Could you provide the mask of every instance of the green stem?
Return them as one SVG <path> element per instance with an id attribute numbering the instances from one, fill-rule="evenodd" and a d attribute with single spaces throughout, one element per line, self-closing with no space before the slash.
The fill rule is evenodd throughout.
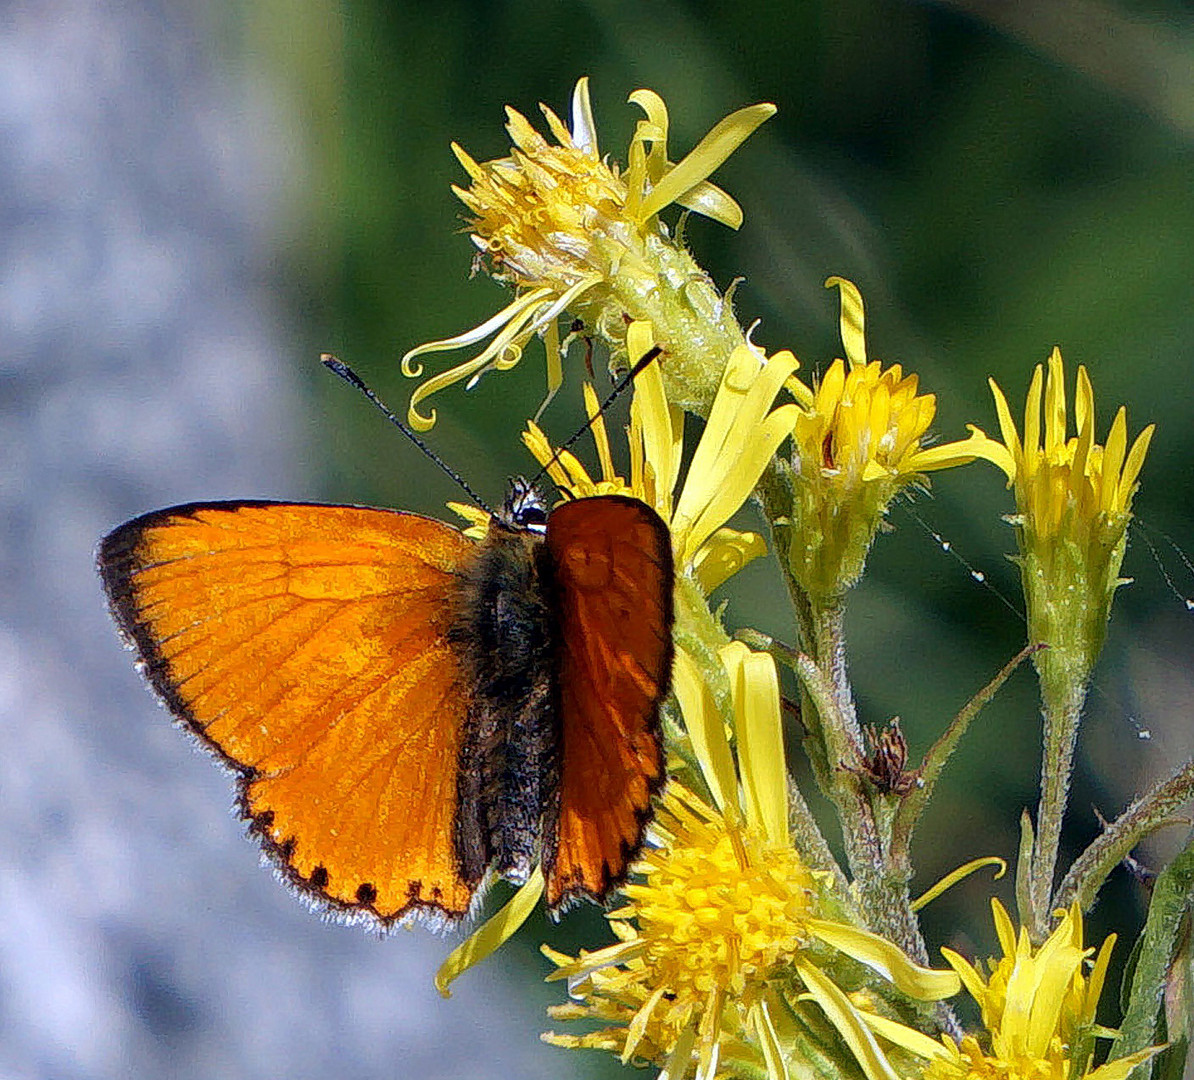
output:
<path id="1" fill-rule="evenodd" d="M 829 772 L 829 786 L 824 790 L 835 806 L 841 823 L 848 864 L 859 896 L 859 907 L 871 929 L 899 945 L 912 959 L 922 964 L 928 964 L 927 950 L 908 893 L 908 872 L 890 860 L 891 814 L 885 816 L 882 822 L 877 821 L 873 805 L 855 769 L 859 754 L 841 734 L 849 725 L 839 712 L 840 690 L 810 656 L 800 655 L 795 659 L 795 668 L 809 699 L 823 721 L 822 730 L 836 742 L 827 748 L 831 761 L 838 763 Z"/>
<path id="2" fill-rule="evenodd" d="M 798 625 L 800 643 L 809 655 L 795 658 L 802 689 L 803 718 L 807 732 L 804 742 L 817 782 L 834 806 L 841 824 L 848 865 L 859 896 L 859 905 L 872 929 L 900 945 L 913 960 L 927 964 L 927 952 L 908 892 L 909 870 L 890 859 L 892 815 L 888 814 L 881 823 L 876 820 L 875 809 L 856 770 L 862 756 L 863 743 L 848 675 L 844 633 L 844 596 L 814 601 L 796 580 L 786 559 L 779 559 Z M 771 527 L 775 551 L 788 552 L 793 511 L 791 485 L 785 479 L 785 464 L 776 458 L 764 474 L 756 491 Z"/>
<path id="3" fill-rule="evenodd" d="M 790 484 L 785 478 L 785 471 L 791 469 L 782 458 L 776 457 L 766 467 L 755 492 L 770 528 L 771 538 L 771 550 L 776 553 L 797 625 L 798 646 L 806 651 L 813 650 L 813 624 L 812 609 L 808 596 L 792 575 L 788 561 L 783 554 L 789 550 L 791 533 L 792 495 Z"/>
<path id="4" fill-rule="evenodd" d="M 843 763 L 848 761 L 848 746 L 860 755 L 863 747 L 861 731 L 858 724 L 851 686 L 848 679 L 845 647 L 844 628 L 845 603 L 843 598 L 836 598 L 813 610 L 813 655 L 818 667 L 832 687 L 835 708 L 834 717 L 839 728 L 834 734 L 834 747 L 838 752 L 835 759 Z"/>
<path id="5" fill-rule="evenodd" d="M 1175 821 L 1171 816 L 1178 808 L 1194 797 L 1194 759 L 1187 761 L 1168 778 L 1158 783 L 1148 792 L 1140 797 L 1097 837 L 1073 864 L 1058 889 L 1056 906 L 1067 907 L 1076 900 L 1085 911 L 1090 907 L 1107 876 L 1131 851 L 1141 840 L 1166 824 L 1189 824 Z"/>
<path id="6" fill-rule="evenodd" d="M 1048 936 L 1054 881 L 1062 827 L 1068 796 L 1077 736 L 1087 681 L 1055 655 L 1060 650 L 1047 650 L 1038 655 L 1044 712 L 1044 748 L 1042 764 L 1041 788 L 1031 880 L 1030 934 L 1039 944 Z"/>

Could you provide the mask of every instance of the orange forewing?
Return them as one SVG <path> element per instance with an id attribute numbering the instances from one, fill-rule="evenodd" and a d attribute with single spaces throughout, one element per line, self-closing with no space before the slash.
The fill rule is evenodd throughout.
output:
<path id="1" fill-rule="evenodd" d="M 362 507 L 255 503 L 191 504 L 134 519 L 104 539 L 98 559 L 116 619 L 143 656 L 149 677 L 172 711 L 241 775 L 241 807 L 291 882 L 338 910 L 369 912 L 386 922 L 417 913 L 453 920 L 467 913 L 474 889 L 459 877 L 453 839 L 458 751 L 469 694 L 448 641 L 449 597 L 456 573 L 476 549 L 455 528 L 417 515 Z"/>
<path id="2" fill-rule="evenodd" d="M 672 658 L 673 566 L 669 530 L 651 509 L 636 499 L 607 496 L 581 500 L 558 507 L 548 519 L 546 541 L 554 567 L 562 649 L 559 671 L 561 758 L 558 830 L 553 858 L 547 859 L 547 904 L 554 909 L 580 895 L 600 900 L 627 875 L 628 863 L 639 851 L 652 797 L 665 778 L 659 710 L 668 689 Z"/>

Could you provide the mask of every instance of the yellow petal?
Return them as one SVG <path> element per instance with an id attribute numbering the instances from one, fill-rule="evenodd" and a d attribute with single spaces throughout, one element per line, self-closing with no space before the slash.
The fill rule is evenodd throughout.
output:
<path id="1" fill-rule="evenodd" d="M 980 458 L 993 464 L 1012 480 L 1015 473 L 1014 461 L 1006 446 L 986 436 L 981 429 L 973 425 L 967 425 L 971 434 L 966 440 L 940 444 L 916 452 L 908 457 L 903 465 L 903 470 L 910 472 L 927 472 L 962 465 Z"/>
<path id="2" fill-rule="evenodd" d="M 918 911 L 950 888 L 975 872 L 988 866 L 994 866 L 999 870 L 995 875 L 995 880 L 1002 878 L 1007 871 L 1007 862 L 1003 859 L 992 855 L 972 860 L 952 871 L 911 903 L 913 911 Z"/>
<path id="3" fill-rule="evenodd" d="M 517 931 L 535 908 L 544 890 L 544 880 L 541 868 L 537 866 L 524 885 L 519 888 L 501 910 L 479 927 L 459 946 L 451 952 L 435 976 L 435 986 L 444 997 L 449 997 L 449 985 L 463 972 L 488 957 Z"/>
<path id="4" fill-rule="evenodd" d="M 1022 460 L 1026 474 L 1030 476 L 1034 474 L 1041 454 L 1040 433 L 1041 413 L 1041 399 L 1044 382 L 1043 368 L 1039 363 L 1035 368 L 1026 399 Z"/>
<path id="5" fill-rule="evenodd" d="M 989 378 L 988 383 L 994 397 L 1001 434 L 1004 442 L 1011 455 L 1011 469 L 1003 469 L 1008 476 L 1009 488 L 1015 480 L 1017 462 L 1022 458 L 1022 450 L 1019 437 L 1006 398 L 994 380 Z"/>
<path id="6" fill-rule="evenodd" d="M 699 1041 L 697 1069 L 694 1074 L 694 1080 L 714 1080 L 717 1073 L 721 1048 L 721 1018 L 724 1005 L 724 994 L 720 987 L 714 985 L 709 994 L 699 1022 Z"/>
<path id="7" fill-rule="evenodd" d="M 540 418 L 543 412 L 563 384 L 563 356 L 561 350 L 559 323 L 553 320 L 546 325 L 544 339 L 547 373 L 547 393 L 536 414 L 536 419 Z"/>
<path id="8" fill-rule="evenodd" d="M 762 1000 L 751 1005 L 748 1011 L 748 1019 L 762 1051 L 766 1067 L 768 1080 L 789 1080 L 790 1076 L 783 1050 L 771 1019 L 767 1002 Z"/>
<path id="9" fill-rule="evenodd" d="M 620 942 L 591 953 L 583 950 L 575 960 L 558 965 L 557 970 L 546 977 L 545 982 L 568 981 L 572 983 L 584 978 L 599 970 L 625 963 L 643 952 L 645 944 L 642 940 L 636 939 Z"/>
<path id="10" fill-rule="evenodd" d="M 1055 347 L 1048 360 L 1048 375 L 1045 388 L 1045 432 L 1044 453 L 1049 460 L 1054 460 L 1060 449 L 1066 442 L 1066 403 L 1063 365 L 1059 349 Z"/>
<path id="11" fill-rule="evenodd" d="M 719 462 L 702 487 L 708 500 L 691 523 L 680 561 L 681 566 L 687 565 L 710 536 L 735 514 L 751 494 L 760 477 L 781 443 L 790 435 L 800 408 L 794 405 L 783 405 L 776 409 L 754 429 L 753 437 L 733 456 L 727 453 Z M 678 506 L 676 518 L 683 523 Z M 681 502 L 689 487 L 686 483 Z M 711 478 L 713 491 L 707 490 Z"/>
<path id="12" fill-rule="evenodd" d="M 639 106 L 644 112 L 647 118 L 645 124 L 654 133 L 648 137 L 655 141 L 662 141 L 666 144 L 669 120 L 666 104 L 660 95 L 649 89 L 641 88 L 632 92 L 628 97 L 628 102 Z"/>
<path id="13" fill-rule="evenodd" d="M 970 995 L 983 1009 L 987 1000 L 987 992 L 986 985 L 978 971 L 964 957 L 947 947 L 942 947 L 940 951 L 946 960 L 954 970 Z"/>
<path id="14" fill-rule="evenodd" d="M 417 405 L 436 392 L 465 379 L 473 378 L 488 367 L 504 368 L 513 367 L 521 356 L 521 347 L 514 342 L 520 335 L 533 333 L 547 316 L 544 305 L 553 293 L 549 288 L 541 288 L 517 299 L 480 325 L 453 337 L 423 344 L 407 352 L 400 361 L 403 374 L 414 379 L 422 376 L 423 366 L 413 362 L 418 356 L 435 352 L 451 350 L 475 343 L 496 332 L 496 336 L 478 356 L 426 380 L 413 393 L 408 408 L 408 424 L 417 431 L 425 431 L 433 427 L 436 419 L 435 409 L 425 416 L 418 412 Z"/>
<path id="15" fill-rule="evenodd" d="M 727 360 L 699 443 L 694 453 L 689 470 L 690 479 L 686 487 L 693 486 L 693 479 L 700 481 L 712 472 L 716 462 L 726 454 L 726 446 L 740 414 L 747 393 L 761 372 L 763 366 L 760 356 L 748 347 L 743 346 L 734 349 Z M 677 510 L 678 514 L 692 519 L 696 514 L 684 512 L 685 503 L 693 501 L 695 497 L 686 491 Z"/>
<path id="16" fill-rule="evenodd" d="M 692 574 L 703 594 L 707 596 L 754 559 L 764 556 L 767 552 L 766 540 L 758 533 L 724 527 L 717 530 L 713 535 L 698 551 L 692 563 Z"/>
<path id="17" fill-rule="evenodd" d="M 569 147 L 575 147 L 570 131 L 551 108 L 540 102 L 540 109 L 547 122 L 549 130 L 556 139 L 560 146 Z"/>
<path id="18" fill-rule="evenodd" d="M 1118 487 L 1118 497 L 1116 501 L 1116 508 L 1122 511 L 1128 509 L 1131 501 L 1136 481 L 1155 430 L 1155 424 L 1150 424 L 1140 434 L 1135 441 L 1125 461 Z"/>
<path id="19" fill-rule="evenodd" d="M 473 344 L 486 338 L 522 315 L 527 310 L 551 295 L 551 290 L 545 287 L 519 297 L 478 326 L 453 337 L 423 344 L 408 351 L 401 359 L 401 368 L 404 375 L 413 378 L 422 377 L 423 365 L 411 363 L 418 356 L 434 352 L 451 350 Z"/>
<path id="20" fill-rule="evenodd" d="M 1091 971 L 1087 979 L 1086 996 L 1086 1007 L 1083 1017 L 1083 1022 L 1090 1024 L 1094 1022 L 1096 1009 L 1100 999 L 1113 948 L 1118 936 L 1112 932 L 1104 941 L 1100 948 Z"/>
<path id="21" fill-rule="evenodd" d="M 776 112 L 775 105 L 764 103 L 739 109 L 722 120 L 672 169 L 664 176 L 638 208 L 636 216 L 640 222 L 645 221 L 685 194 L 715 171 L 753 131 Z"/>
<path id="22" fill-rule="evenodd" d="M 655 469 L 654 507 L 665 521 L 672 521 L 672 496 L 681 466 L 683 446 L 683 413 L 667 404 L 660 364 L 656 362 L 648 365 L 636 376 L 634 398 L 632 405 L 632 422 L 636 422 L 640 431 L 645 460 Z M 651 324 L 645 321 L 636 321 L 627 329 L 627 351 L 629 356 L 637 357 L 645 355 L 655 344 Z"/>
<path id="23" fill-rule="evenodd" d="M 505 112 L 507 118 L 506 129 L 514 146 L 528 154 L 533 155 L 548 145 L 544 139 L 521 113 L 507 105 Z"/>
<path id="24" fill-rule="evenodd" d="M 481 166 L 456 142 L 452 142 L 450 146 L 453 153 L 472 180 L 476 181 L 483 178 L 485 174 Z M 459 190 L 454 187 L 459 195 Z"/>
<path id="25" fill-rule="evenodd" d="M 865 324 L 864 307 L 860 292 L 855 284 L 844 278 L 837 276 L 832 276 L 825 281 L 825 288 L 839 287 L 840 293 L 840 311 L 839 326 L 846 358 L 852 367 L 866 364 Z"/>
<path id="26" fill-rule="evenodd" d="M 778 847 L 789 845 L 786 761 L 784 751 L 778 680 L 774 659 L 768 653 L 754 652 L 740 642 L 731 642 L 720 650 L 721 659 L 728 673 L 733 694 L 740 775 L 744 794 L 747 823 Z"/>
<path id="27" fill-rule="evenodd" d="M 1078 372 L 1076 403 L 1077 438 L 1074 444 L 1073 459 L 1071 467 L 1071 485 L 1077 492 L 1085 488 L 1085 479 L 1090 471 L 1091 452 L 1095 444 L 1095 432 L 1092 388 L 1085 367 L 1080 365 Z"/>
<path id="28" fill-rule="evenodd" d="M 673 533 L 681 565 L 686 567 L 702 544 L 736 512 L 749 495 L 778 446 L 791 431 L 801 413 L 797 405 L 783 405 L 768 413 L 777 392 L 799 364 L 790 352 L 779 352 L 762 365 L 758 354 L 745 345 L 735 349 L 728 360 L 702 436 L 689 467 L 687 478 L 673 518 Z"/>
<path id="29" fill-rule="evenodd" d="M 590 154 L 593 158 L 598 159 L 599 153 L 596 128 L 590 99 L 588 75 L 578 79 L 573 92 L 571 106 L 571 137 L 574 145 Z"/>
<path id="30" fill-rule="evenodd" d="M 992 898 L 991 905 L 996 932 L 1004 956 L 1014 956 L 1018 947 L 1017 937 L 1013 923 L 1008 913 L 1002 904 L 996 899 Z"/>
<path id="31" fill-rule="evenodd" d="M 1167 1047 L 1159 1044 L 1115 1060 L 1107 1062 L 1086 1074 L 1084 1080 L 1126 1080 L 1132 1071 L 1137 1066 Z"/>
<path id="32" fill-rule="evenodd" d="M 487 535 L 490 518 L 489 513 L 474 505 L 450 501 L 445 504 L 449 510 L 466 520 L 470 524 L 463 531 L 465 535 L 473 539 L 482 539 Z"/>
<path id="33" fill-rule="evenodd" d="M 685 726 L 703 775 L 718 809 L 728 817 L 738 820 L 738 787 L 731 750 L 725 733 L 725 724 L 699 666 L 683 648 L 676 648 L 673 668 L 673 688 L 680 706 Z"/>
<path id="34" fill-rule="evenodd" d="M 784 383 L 785 387 L 800 406 L 806 410 L 810 410 L 814 407 L 816 396 L 813 390 L 795 376 L 790 376 Z"/>
<path id="35" fill-rule="evenodd" d="M 597 395 L 593 386 L 586 381 L 583 385 L 583 392 L 585 407 L 602 471 L 602 478 L 606 481 L 614 481 L 620 479 L 615 471 L 607 432 Z"/>
<path id="36" fill-rule="evenodd" d="M 846 366 L 839 360 L 835 360 L 824 373 L 817 388 L 814 406 L 815 411 L 827 420 L 831 420 L 840 403 L 846 383 Z"/>
<path id="37" fill-rule="evenodd" d="M 641 202 L 647 195 L 647 187 L 661 177 L 667 164 L 668 113 L 662 98 L 652 90 L 640 89 L 630 93 L 628 100 L 643 109 L 647 119 L 638 122 L 629 146 L 627 167 L 624 177 L 627 187 L 627 195 L 624 211 L 629 220 L 639 223 L 647 219 L 640 211 Z"/>
<path id="38" fill-rule="evenodd" d="M 892 982 L 902 993 L 917 1000 L 936 1001 L 957 994 L 962 986 L 956 972 L 924 968 L 910 960 L 898 946 L 884 938 L 856 927 L 826 920 L 810 919 L 808 923 L 809 930 L 819 939 L 852 957 Z"/>
<path id="39" fill-rule="evenodd" d="M 1077 434 L 1080 438 L 1084 430 L 1089 429 L 1093 430 L 1095 426 L 1095 416 L 1093 390 L 1087 370 L 1084 365 L 1079 365 L 1077 376 L 1075 396 L 1075 421 Z"/>
<path id="40" fill-rule="evenodd" d="M 697 1033 L 695 1027 L 690 1023 L 681 1033 L 668 1057 L 666 1064 L 658 1075 L 657 1080 L 682 1080 L 686 1077 L 691 1060 Z"/>
<path id="41" fill-rule="evenodd" d="M 817 968 L 796 959 L 793 964 L 814 999 L 852 1051 L 868 1080 L 898 1080 L 897 1074 L 880 1048 L 870 1030 L 863 1022 L 858 1012 L 843 992 Z"/>
<path id="42" fill-rule="evenodd" d="M 740 226 L 744 216 L 740 205 L 725 191 L 709 181 L 702 181 L 676 199 L 677 204 L 686 209 L 735 229 Z"/>
<path id="43" fill-rule="evenodd" d="M 1127 439 L 1126 409 L 1121 406 L 1116 415 L 1111 427 L 1104 450 L 1102 462 L 1103 487 L 1100 508 L 1105 513 L 1109 513 L 1117 508 L 1118 480 L 1125 460 Z"/>
<path id="44" fill-rule="evenodd" d="M 646 1030 L 648 1023 L 655 1008 L 662 999 L 667 990 L 666 986 L 658 986 L 641 1008 L 637 1011 L 627 1027 L 625 1042 L 620 1057 L 623 1065 L 629 1063 Z"/>
<path id="45" fill-rule="evenodd" d="M 912 1052 L 923 1058 L 930 1060 L 942 1058 L 947 1060 L 951 1055 L 947 1047 L 940 1042 L 917 1030 L 885 1017 L 860 1009 L 859 1014 L 865 1024 L 885 1040 Z"/>

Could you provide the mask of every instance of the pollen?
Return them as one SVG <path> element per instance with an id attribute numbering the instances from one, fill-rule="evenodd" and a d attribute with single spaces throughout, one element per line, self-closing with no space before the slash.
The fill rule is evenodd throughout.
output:
<path id="1" fill-rule="evenodd" d="M 703 1002 L 716 988 L 740 997 L 753 985 L 765 980 L 777 966 L 809 943 L 806 921 L 812 914 L 815 881 L 793 849 L 764 845 L 751 835 L 735 831 L 721 819 L 703 819 L 688 805 L 673 797 L 668 818 L 677 825 L 674 844 L 646 855 L 644 883 L 628 886 L 625 893 L 634 905 L 645 957 L 656 981 L 678 997 Z"/>
<path id="2" fill-rule="evenodd" d="M 731 823 L 675 782 L 662 797 L 655 827 L 661 844 L 640 861 L 641 881 L 623 888 L 628 904 L 607 916 L 619 943 L 573 959 L 544 948 L 558 969 L 553 978 L 568 978 L 573 1002 L 548 1010 L 554 1020 L 598 1020 L 609 1026 L 584 1035 L 548 1034 L 545 1041 L 564 1047 L 597 1047 L 619 1051 L 624 1062 L 634 1060 L 662 1063 L 684 1045 L 705 1065 L 730 1058 L 754 1061 L 758 1054 L 750 1049 L 753 1015 L 773 1004 L 772 980 L 782 979 L 793 958 L 811 944 L 810 920 L 816 902 L 814 877 L 792 848 L 768 843 L 748 829 Z M 686 1075 L 687 1065 L 679 1064 L 676 1076 Z"/>
<path id="3" fill-rule="evenodd" d="M 453 188 L 471 213 L 472 240 L 488 263 L 493 277 L 518 287 L 551 287 L 560 294 L 594 274 L 604 276 L 610 271 L 609 258 L 613 250 L 597 242 L 601 237 L 624 249 L 624 237 L 615 236 L 625 225 L 626 185 L 610 165 L 575 144 L 566 128 L 551 114 L 552 127 L 561 144 L 554 145 L 537 132 L 521 114 L 508 109 L 508 128 L 513 144 L 511 158 L 479 164 L 457 145 L 453 148 L 472 181 L 469 189 Z"/>

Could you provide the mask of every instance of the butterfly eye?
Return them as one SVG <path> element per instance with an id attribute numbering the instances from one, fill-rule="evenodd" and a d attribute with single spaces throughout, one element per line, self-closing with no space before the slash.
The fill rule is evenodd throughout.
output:
<path id="1" fill-rule="evenodd" d="M 547 513 L 543 506 L 537 503 L 527 503 L 515 509 L 514 520 L 518 526 L 532 531 L 541 532 L 545 530 L 547 521 Z"/>
<path id="2" fill-rule="evenodd" d="M 505 508 L 507 521 L 515 527 L 541 533 L 545 531 L 548 514 L 539 494 L 529 482 L 519 476 L 511 480 Z"/>

